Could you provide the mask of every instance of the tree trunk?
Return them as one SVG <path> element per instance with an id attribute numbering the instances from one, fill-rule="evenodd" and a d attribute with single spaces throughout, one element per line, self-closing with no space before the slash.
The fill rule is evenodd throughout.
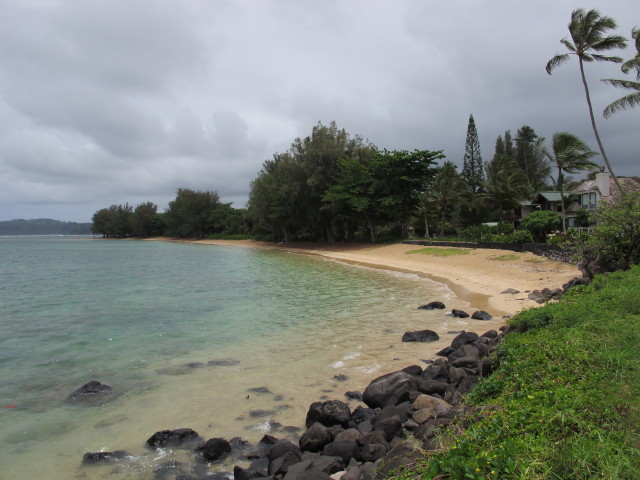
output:
<path id="1" fill-rule="evenodd" d="M 425 234 L 424 238 L 427 239 L 430 237 L 429 232 L 428 215 L 426 209 L 424 212 Z"/>
<path id="2" fill-rule="evenodd" d="M 595 121 L 588 86 L 585 77 L 582 58 L 578 56 L 581 75 L 586 96 L 592 126 L 599 148 L 601 154 L 606 167 L 611 175 L 619 192 L 622 193 L 622 189 L 617 177 L 612 169 L 601 142 Z"/>
<path id="3" fill-rule="evenodd" d="M 559 188 L 561 197 L 560 202 L 561 202 L 561 206 L 563 233 L 566 234 L 567 232 L 566 219 L 566 215 L 563 188 L 562 171 L 563 170 L 559 169 L 558 181 L 557 184 Z"/>

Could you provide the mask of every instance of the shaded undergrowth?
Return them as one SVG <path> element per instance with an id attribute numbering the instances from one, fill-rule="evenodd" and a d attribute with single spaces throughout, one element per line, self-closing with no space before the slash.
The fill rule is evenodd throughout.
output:
<path id="1" fill-rule="evenodd" d="M 496 352 L 500 366 L 491 376 L 480 383 L 465 402 L 474 413 L 474 419 L 466 418 L 442 435 L 443 451 L 426 455 L 424 462 L 399 476 L 406 478 L 445 479 L 636 479 L 640 477 L 640 337 L 640 267 L 596 278 L 589 286 L 574 287 L 559 302 L 520 313 L 510 321 L 511 330 Z"/>

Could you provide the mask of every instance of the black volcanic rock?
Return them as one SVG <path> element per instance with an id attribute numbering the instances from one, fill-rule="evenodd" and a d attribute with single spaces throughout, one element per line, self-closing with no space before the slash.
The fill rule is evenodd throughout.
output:
<path id="1" fill-rule="evenodd" d="M 446 305 L 442 302 L 438 301 L 434 301 L 425 305 L 419 306 L 418 309 L 423 310 L 444 309 Z"/>
<path id="2" fill-rule="evenodd" d="M 412 331 L 405 332 L 402 338 L 402 342 L 429 342 L 438 341 L 440 338 L 436 332 L 427 329 L 427 330 L 416 331 L 412 332 Z"/>

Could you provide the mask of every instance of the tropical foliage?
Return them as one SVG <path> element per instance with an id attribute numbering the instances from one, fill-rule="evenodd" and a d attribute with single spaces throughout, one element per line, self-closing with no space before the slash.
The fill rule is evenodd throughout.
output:
<path id="1" fill-rule="evenodd" d="M 636 81 L 613 79 L 603 79 L 602 81 L 614 87 L 632 90 L 633 92 L 613 102 L 606 107 L 603 113 L 604 117 L 608 118 L 616 112 L 640 105 L 640 28 L 636 27 L 632 29 L 632 35 L 637 53 L 633 58 L 622 64 L 621 68 L 624 73 L 627 73 L 634 68 L 636 72 Z"/>
<path id="2" fill-rule="evenodd" d="M 558 172 L 556 180 L 556 185 L 560 193 L 561 208 L 562 214 L 562 226 L 563 232 L 567 232 L 567 226 L 566 202 L 564 194 L 565 173 L 573 174 L 583 171 L 597 168 L 596 164 L 589 159 L 597 153 L 590 150 L 588 146 L 581 140 L 574 135 L 568 132 L 558 132 L 554 134 L 552 142 L 552 154 L 549 154 L 549 159 Z"/>
<path id="3" fill-rule="evenodd" d="M 616 22 L 612 18 L 600 15 L 598 11 L 594 9 L 587 11 L 583 9 L 577 9 L 572 12 L 571 21 L 568 26 L 572 41 L 564 38 L 560 41 L 570 53 L 557 54 L 546 64 L 546 73 L 551 74 L 554 69 L 568 61 L 572 54 L 577 57 L 593 130 L 604 162 L 607 169 L 611 174 L 619 191 L 621 191 L 621 187 L 607 157 L 596 126 L 589 90 L 584 71 L 584 63 L 599 61 L 621 63 L 622 59 L 616 56 L 607 56 L 599 53 L 626 47 L 626 39 L 619 35 L 609 35 L 608 31 L 616 28 Z"/>

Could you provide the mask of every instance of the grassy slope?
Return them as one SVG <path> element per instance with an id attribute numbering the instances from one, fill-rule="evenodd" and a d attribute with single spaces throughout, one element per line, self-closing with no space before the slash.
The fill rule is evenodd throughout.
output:
<path id="1" fill-rule="evenodd" d="M 512 319 L 511 325 L 520 332 L 507 335 L 499 351 L 500 367 L 492 376 L 480 383 L 466 403 L 488 406 L 463 434 L 442 438 L 447 448 L 429 458 L 414 471 L 405 473 L 406 477 L 465 479 L 639 479 L 640 472 L 640 267 L 598 278 L 588 287 L 576 287 L 558 303 L 523 312 Z"/>

